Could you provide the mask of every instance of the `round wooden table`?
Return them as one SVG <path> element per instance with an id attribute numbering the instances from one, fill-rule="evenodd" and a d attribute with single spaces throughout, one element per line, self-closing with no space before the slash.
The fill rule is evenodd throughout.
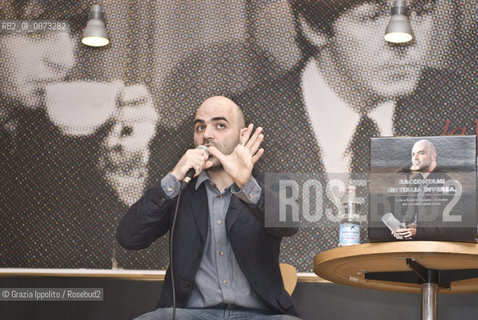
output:
<path id="1" fill-rule="evenodd" d="M 473 293 L 478 292 L 478 244 L 472 243 L 428 241 L 401 241 L 396 242 L 370 243 L 337 248 L 319 253 L 314 259 L 314 272 L 319 276 L 331 282 L 364 288 L 422 294 L 422 319 L 436 319 L 436 293 Z"/>

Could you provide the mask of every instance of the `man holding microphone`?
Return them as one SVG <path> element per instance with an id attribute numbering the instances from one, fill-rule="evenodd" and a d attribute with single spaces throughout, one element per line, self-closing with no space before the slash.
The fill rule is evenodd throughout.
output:
<path id="1" fill-rule="evenodd" d="M 264 208 L 265 194 L 271 192 L 252 175 L 253 167 L 265 151 L 260 147 L 263 140 L 262 128 L 253 129 L 252 123 L 246 127 L 242 110 L 232 101 L 225 97 L 217 96 L 208 99 L 198 108 L 194 121 L 194 145 L 199 148 L 187 150 L 174 168 L 158 184 L 147 191 L 143 197 L 132 206 L 120 222 L 117 231 L 117 241 L 127 249 L 139 249 L 146 248 L 159 237 L 171 230 L 172 261 L 168 268 L 157 310 L 142 316 L 137 319 L 162 319 L 172 313 L 173 298 L 172 291 L 172 278 L 175 286 L 175 299 L 178 319 L 216 319 L 234 316 L 246 316 L 252 319 L 297 319 L 292 300 L 283 287 L 278 261 L 281 237 L 294 235 L 299 226 L 293 223 L 283 228 L 268 228 Z M 194 178 L 186 185 L 188 171 L 191 176 L 194 168 Z M 176 219 L 173 218 L 178 205 Z"/>

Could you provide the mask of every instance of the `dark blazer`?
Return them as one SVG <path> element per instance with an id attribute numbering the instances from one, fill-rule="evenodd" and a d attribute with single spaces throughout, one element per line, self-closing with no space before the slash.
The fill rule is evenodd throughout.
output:
<path id="1" fill-rule="evenodd" d="M 236 197 L 232 196 L 226 218 L 227 236 L 239 265 L 253 289 L 271 311 L 280 314 L 297 315 L 292 300 L 288 293 L 284 290 L 278 262 L 281 238 L 294 234 L 298 227 L 269 229 L 264 227 L 264 192 L 258 207 L 252 207 L 244 203 Z M 195 277 L 201 261 L 206 242 L 209 212 L 207 201 L 207 193 L 203 183 L 196 191 L 194 178 L 182 194 L 173 239 L 174 276 L 177 306 L 184 307 L 188 302 Z M 128 249 L 141 249 L 147 247 L 171 228 L 172 218 L 176 205 L 176 199 L 169 199 L 165 194 L 159 182 L 157 185 L 148 190 L 142 198 L 130 208 L 119 224 L 117 231 L 117 240 L 124 247 Z M 166 275 L 158 307 L 172 307 L 171 282 L 171 270 L 169 265 Z"/>
<path id="2" fill-rule="evenodd" d="M 469 208 L 474 206 L 473 202 L 475 197 L 465 190 L 457 203 L 453 204 L 449 213 L 451 216 L 460 215 L 463 221 L 457 222 L 450 222 L 442 221 L 442 215 L 445 211 L 445 209 L 455 197 L 455 192 L 445 193 L 438 195 L 435 193 L 425 192 L 422 202 L 428 205 L 415 205 L 418 201 L 418 192 L 410 192 L 409 197 L 409 210 L 405 213 L 408 220 L 403 222 L 407 223 L 414 222 L 415 214 L 417 217 L 417 232 L 414 240 L 442 240 L 453 241 L 468 240 L 473 241 L 476 237 L 476 216 L 469 213 Z M 435 182 L 426 183 L 427 187 L 442 187 L 445 185 L 441 181 L 447 182 L 453 179 L 443 170 L 437 167 L 425 178 Z M 421 174 L 416 174 L 411 179 L 412 181 L 424 179 Z M 419 184 L 410 184 L 410 187 L 419 188 Z"/>

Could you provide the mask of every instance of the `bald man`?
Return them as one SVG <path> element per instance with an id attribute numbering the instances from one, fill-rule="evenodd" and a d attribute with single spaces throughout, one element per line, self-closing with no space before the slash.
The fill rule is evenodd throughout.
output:
<path id="1" fill-rule="evenodd" d="M 197 110 L 194 120 L 194 145 L 207 147 L 210 157 L 203 148 L 188 149 L 175 166 L 158 184 L 147 191 L 143 197 L 130 208 L 118 226 L 117 241 L 127 249 L 143 249 L 170 230 L 177 204 L 178 209 L 173 238 L 173 263 L 168 268 L 157 310 L 141 316 L 137 319 L 163 319 L 171 316 L 173 302 L 171 277 L 174 278 L 178 319 L 220 319 L 229 314 L 256 319 L 297 319 L 292 299 L 284 289 L 278 263 L 281 238 L 295 234 L 298 228 L 294 224 L 287 228 L 268 228 L 265 222 L 264 198 L 267 190 L 252 174 L 254 166 L 265 151 L 260 147 L 263 140 L 262 128 L 254 129 L 252 124 L 246 125 L 242 110 L 228 98 L 217 96 L 205 100 Z M 190 168 L 196 171 L 193 178 L 181 192 L 181 184 Z"/>
<path id="2" fill-rule="evenodd" d="M 412 171 L 417 171 L 425 178 L 437 167 L 436 156 L 436 149 L 434 145 L 429 140 L 423 139 L 416 142 L 413 147 L 411 154 L 413 166 L 411 168 Z"/>
<path id="3" fill-rule="evenodd" d="M 416 142 L 413 147 L 411 153 L 412 167 L 410 167 L 410 170 L 419 173 L 413 178 L 418 177 L 424 179 L 435 169 L 437 165 L 436 160 L 436 148 L 429 140 L 423 139 Z M 415 237 L 417 232 L 417 226 L 415 214 L 414 215 L 413 221 L 404 228 L 398 229 L 396 233 L 392 232 L 393 236 L 398 239 L 407 239 Z"/>
<path id="4" fill-rule="evenodd" d="M 426 188 L 430 189 L 443 187 L 452 178 L 439 169 L 437 163 L 437 153 L 436 148 L 432 142 L 426 139 L 423 139 L 416 142 L 413 146 L 411 153 L 412 166 L 410 170 L 417 173 L 410 179 L 410 187 L 421 191 L 410 193 L 408 207 L 405 218 L 406 227 L 399 229 L 392 235 L 397 239 L 405 239 L 438 240 L 453 236 L 448 230 L 441 226 L 441 220 L 444 207 L 449 203 L 451 195 L 444 193 L 439 197 L 442 202 L 440 206 L 435 205 L 433 206 L 429 205 L 435 200 L 436 194 L 424 191 Z M 443 202 L 444 199 L 448 201 Z"/>

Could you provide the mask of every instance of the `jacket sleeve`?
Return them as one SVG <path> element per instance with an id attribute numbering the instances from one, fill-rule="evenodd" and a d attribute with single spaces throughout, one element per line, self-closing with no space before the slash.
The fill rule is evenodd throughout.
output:
<path id="1" fill-rule="evenodd" d="M 141 249 L 146 248 L 158 238 L 166 233 L 170 227 L 170 218 L 176 206 L 176 200 L 167 196 L 159 182 L 158 184 L 146 191 L 143 197 L 133 204 L 121 220 L 116 231 L 116 238 L 119 244 L 127 249 Z"/>
<path id="2" fill-rule="evenodd" d="M 265 228 L 266 232 L 275 237 L 284 237 L 291 236 L 298 232 L 300 224 L 299 216 L 295 220 L 293 216 L 286 216 L 284 220 L 280 214 L 281 206 L 279 194 L 279 184 L 275 183 L 265 185 L 263 176 L 258 176 L 257 180 L 262 190 L 259 202 L 255 205 L 246 204 L 251 212 Z"/>

